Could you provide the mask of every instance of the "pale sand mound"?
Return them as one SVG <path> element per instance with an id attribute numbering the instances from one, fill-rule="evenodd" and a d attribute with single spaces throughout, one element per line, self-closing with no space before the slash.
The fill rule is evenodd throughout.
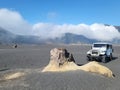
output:
<path id="1" fill-rule="evenodd" d="M 92 61 L 94 62 L 90 62 L 82 66 L 79 66 L 74 63 L 75 62 L 70 62 L 66 63 L 63 65 L 59 67 L 54 65 L 53 63 L 49 63 L 49 65 L 48 65 L 44 68 L 42 72 L 48 72 L 46 71 L 57 72 L 61 72 L 75 70 L 81 70 L 89 72 L 97 73 L 108 77 L 113 77 L 113 74 L 111 70 L 104 66 L 99 64 L 98 62 Z"/>
<path id="2" fill-rule="evenodd" d="M 4 80 L 10 80 L 19 78 L 25 75 L 25 73 L 21 72 L 14 72 L 16 73 L 11 73 L 4 76 Z"/>
<path id="3" fill-rule="evenodd" d="M 56 72 L 64 71 L 77 70 L 81 70 L 89 72 L 97 73 L 108 77 L 113 77 L 113 74 L 111 70 L 104 66 L 99 64 L 100 63 L 93 61 L 94 62 L 90 62 L 82 66 L 79 66 L 75 64 L 75 61 L 71 53 L 70 53 L 65 49 L 59 48 L 55 48 L 51 50 L 50 53 L 50 61 L 48 65 L 44 68 L 42 72 L 53 71 L 51 72 L 55 71 L 53 72 L 58 71 Z"/>
<path id="4" fill-rule="evenodd" d="M 92 61 L 94 62 L 90 62 L 84 65 L 79 67 L 80 69 L 84 71 L 96 73 L 101 74 L 108 77 L 114 77 L 114 75 L 112 71 L 108 68 L 102 65 L 101 66 L 98 62 Z"/>

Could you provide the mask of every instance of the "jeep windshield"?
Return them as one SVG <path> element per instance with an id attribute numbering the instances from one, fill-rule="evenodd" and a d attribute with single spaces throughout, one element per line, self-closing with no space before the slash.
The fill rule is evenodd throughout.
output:
<path id="1" fill-rule="evenodd" d="M 94 44 L 93 48 L 94 47 L 106 47 L 106 44 Z"/>

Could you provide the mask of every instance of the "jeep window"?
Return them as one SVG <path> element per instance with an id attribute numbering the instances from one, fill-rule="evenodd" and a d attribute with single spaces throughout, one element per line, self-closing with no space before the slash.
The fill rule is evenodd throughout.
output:
<path id="1" fill-rule="evenodd" d="M 110 45 L 111 50 L 112 49 L 112 45 Z"/>
<path id="2" fill-rule="evenodd" d="M 94 44 L 94 47 L 106 47 L 106 44 Z"/>
<path id="3" fill-rule="evenodd" d="M 107 43 L 107 49 L 111 48 L 110 47 Z"/>

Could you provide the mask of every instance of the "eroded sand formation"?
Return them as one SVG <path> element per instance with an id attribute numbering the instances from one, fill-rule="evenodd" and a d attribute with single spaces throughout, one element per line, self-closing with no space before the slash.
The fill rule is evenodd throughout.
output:
<path id="1" fill-rule="evenodd" d="M 21 72 L 14 72 L 16 73 L 11 73 L 4 76 L 4 80 L 10 80 L 19 78 L 25 75 L 25 73 Z"/>
<path id="2" fill-rule="evenodd" d="M 2 79 L 2 81 L 7 80 L 12 80 L 20 78 L 26 75 L 25 74 L 24 72 L 10 72 L 5 74 L 0 78 L 0 82 Z"/>
<path id="3" fill-rule="evenodd" d="M 66 49 L 59 48 L 55 48 L 51 50 L 50 53 L 50 61 L 48 65 L 41 71 L 44 72 L 49 72 L 47 71 L 52 72 L 61 72 L 65 71 L 78 70 L 82 70 L 88 72 L 97 73 L 103 75 L 107 77 L 114 77 L 114 76 L 111 70 L 108 68 L 104 66 L 99 64 L 100 63 L 93 61 L 94 62 L 90 62 L 84 65 L 80 66 L 79 67 L 76 63 L 75 65 L 75 61 L 72 54 L 67 51 Z"/>

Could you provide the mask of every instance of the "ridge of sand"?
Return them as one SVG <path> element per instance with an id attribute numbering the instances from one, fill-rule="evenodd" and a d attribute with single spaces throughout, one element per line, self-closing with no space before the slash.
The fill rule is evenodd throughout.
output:
<path id="1" fill-rule="evenodd" d="M 25 73 L 23 72 L 16 72 L 12 73 L 6 73 L 8 74 L 4 75 L 3 80 L 10 80 L 17 79 L 25 75 Z"/>
<path id="2" fill-rule="evenodd" d="M 97 73 L 103 75 L 107 77 L 114 77 L 112 71 L 108 68 L 104 66 L 99 64 L 98 62 L 93 61 L 91 62 L 90 62 L 84 65 L 80 66 L 77 65 L 73 62 L 67 62 L 63 64 L 65 65 L 57 66 L 53 63 L 55 62 L 51 62 L 41 71 L 44 72 L 49 72 L 47 71 L 52 72 L 62 72 L 76 70 L 82 70 L 88 72 Z"/>

